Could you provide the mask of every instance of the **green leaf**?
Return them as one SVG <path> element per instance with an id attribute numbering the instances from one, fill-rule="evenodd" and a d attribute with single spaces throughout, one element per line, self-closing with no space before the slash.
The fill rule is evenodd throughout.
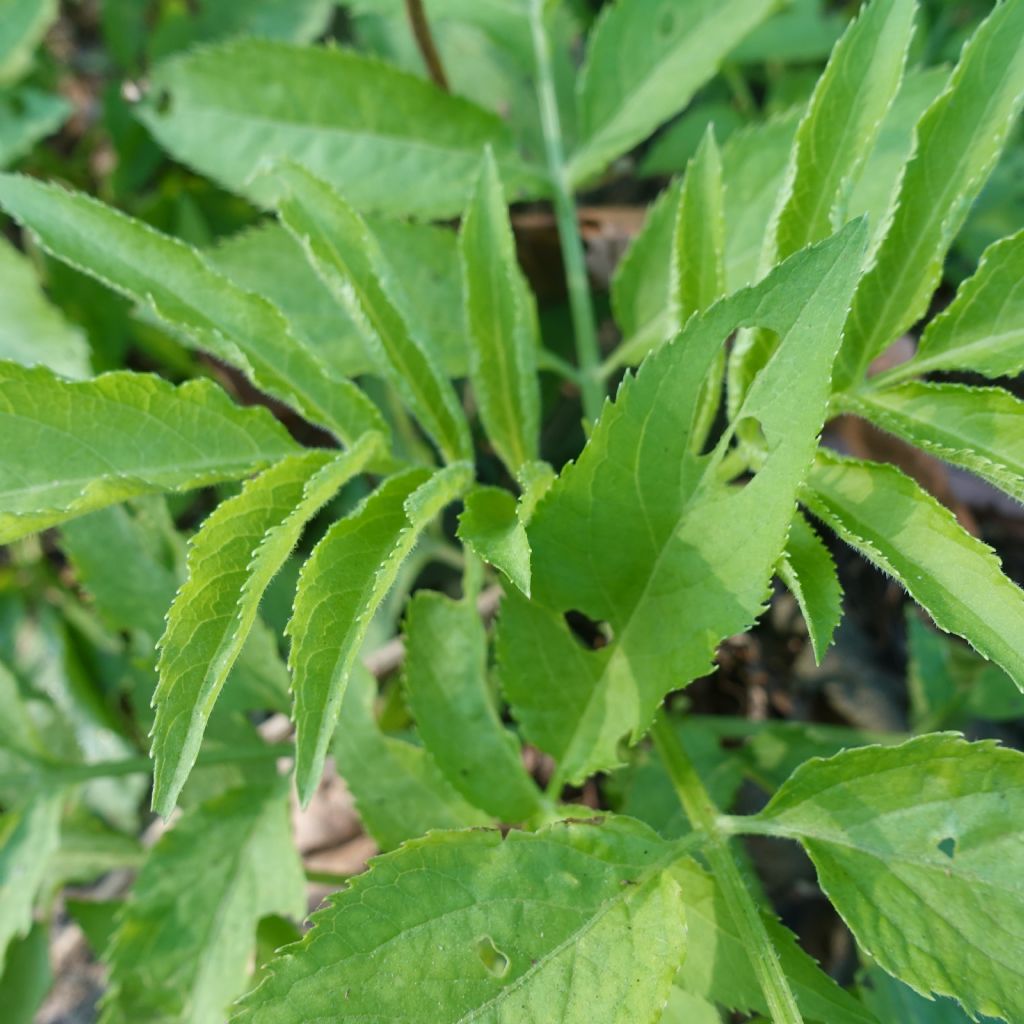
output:
<path id="1" fill-rule="evenodd" d="M 664 1012 L 660 1019 L 660 1024 L 721 1024 L 722 1018 L 717 1008 L 711 1003 L 699 997 L 691 995 L 674 985 L 669 993 Z"/>
<path id="2" fill-rule="evenodd" d="M 308 803 L 320 780 L 324 759 L 337 721 L 349 676 L 373 615 L 390 588 L 401 565 L 429 521 L 467 489 L 472 479 L 472 467 L 461 462 L 430 475 L 426 470 L 413 468 L 388 479 L 347 517 L 334 524 L 307 559 L 298 582 L 293 613 L 287 629 L 292 642 L 289 664 L 292 671 L 296 730 L 296 782 L 302 803 Z"/>
<path id="3" fill-rule="evenodd" d="M 1024 97 L 1024 49 L 1018 44 L 1024 35 L 1024 2 L 1009 0 L 997 6 L 966 45 L 946 91 L 932 104 L 917 126 L 915 153 L 906 167 L 889 229 L 856 293 L 837 366 L 836 388 L 841 390 L 862 377 L 871 360 L 925 313 L 931 296 L 939 281 L 946 252 L 1004 147 Z"/>
<path id="4" fill-rule="evenodd" d="M 0 92 L 0 168 L 8 166 L 27 154 L 37 142 L 56 131 L 67 119 L 72 109 L 69 103 L 62 97 L 27 87 Z"/>
<path id="5" fill-rule="evenodd" d="M 783 557 L 778 566 L 779 576 L 798 602 L 809 632 L 817 664 L 821 664 L 842 616 L 842 603 L 843 593 L 834 562 L 828 549 L 802 515 L 797 514 L 794 518 Z"/>
<path id="6" fill-rule="evenodd" d="M 713 130 L 709 128 L 692 160 L 688 163 L 675 218 L 669 288 L 670 334 L 678 332 L 694 312 L 703 312 L 724 294 L 724 240 L 725 230 L 720 157 Z"/>
<path id="7" fill-rule="evenodd" d="M 520 591 L 529 596 L 531 584 L 531 555 L 529 541 L 514 496 L 502 487 L 481 486 L 475 488 L 466 495 L 463 511 L 460 516 L 457 537 L 479 557 L 501 571 Z"/>
<path id="8" fill-rule="evenodd" d="M 537 458 L 540 412 L 540 397 L 537 376 L 538 323 L 533 297 L 517 263 L 516 248 L 497 166 L 490 150 L 485 155 L 473 194 L 461 224 L 459 243 L 464 286 L 466 335 L 469 341 L 469 373 L 481 420 L 493 447 L 514 477 L 522 465 Z"/>
<path id="9" fill-rule="evenodd" d="M 343 701 L 341 718 L 332 746 L 336 764 L 354 798 L 361 822 L 383 851 L 390 850 L 431 830 L 492 826 L 493 819 L 459 795 L 424 748 L 408 741 L 381 733 L 374 714 L 374 702 L 377 692 L 376 681 L 363 666 L 355 664 Z"/>
<path id="10" fill-rule="evenodd" d="M 850 396 L 849 408 L 870 420 L 880 427 L 949 462 L 967 469 L 984 478 L 1019 501 L 1024 501 L 1024 403 L 1002 388 L 912 381 L 891 388 L 865 389 Z"/>
<path id="11" fill-rule="evenodd" d="M 271 38 L 297 42 L 310 42 L 322 34 L 334 12 L 335 0 L 199 0 L 186 9 L 168 8 L 148 38 L 148 49 L 152 58 L 157 59 L 195 45 L 238 36 Z"/>
<path id="12" fill-rule="evenodd" d="M 524 769 L 519 742 L 499 719 L 487 678 L 487 640 L 485 627 L 472 601 L 455 601 L 434 592 L 420 591 L 409 604 L 404 627 L 406 646 L 405 679 L 409 703 L 425 746 L 449 782 L 468 801 L 507 823 L 524 821 L 540 808 L 539 791 Z"/>
<path id="13" fill-rule="evenodd" d="M 148 374 L 117 372 L 80 382 L 66 382 L 42 368 L 27 369 L 0 363 L 0 432 L 5 440 L 5 452 L 0 464 L 0 542 L 4 543 L 87 512 L 146 493 L 190 489 L 244 476 L 296 451 L 296 444 L 264 408 L 238 408 L 221 389 L 207 381 L 193 381 L 177 387 Z"/>
<path id="14" fill-rule="evenodd" d="M 1024 899 L 1016 882 L 1024 863 L 1021 818 L 1024 808 L 1024 755 L 991 743 L 968 743 L 953 734 L 931 734 L 891 748 L 868 747 L 842 753 L 827 761 L 812 761 L 800 768 L 759 815 L 744 822 L 744 829 L 799 840 L 815 863 L 821 885 L 862 946 L 881 966 L 922 994 L 934 993 L 956 997 L 970 1014 L 985 1013 L 1013 1020 L 1024 1014 L 1024 940 L 1020 928 Z"/>
<path id="15" fill-rule="evenodd" d="M 279 223 L 269 221 L 235 235 L 204 253 L 206 259 L 235 283 L 272 301 L 285 315 L 293 331 L 336 373 L 347 377 L 368 373 L 375 365 L 368 356 L 358 330 L 311 267 L 300 246 Z M 466 376 L 468 361 L 462 325 L 451 313 L 462 305 L 462 286 L 455 232 L 443 227 L 374 218 L 366 224 L 380 245 L 393 272 L 394 297 L 404 311 L 406 321 L 416 323 L 424 343 L 450 377 Z"/>
<path id="16" fill-rule="evenodd" d="M 846 459 L 821 451 L 811 472 L 803 498 L 812 511 L 879 568 L 897 578 L 940 628 L 964 637 L 978 652 L 1002 666 L 1024 691 L 1024 656 L 1016 638 L 1024 634 L 1024 592 L 1005 576 L 994 551 L 962 529 L 950 512 L 894 467 Z"/>
<path id="17" fill-rule="evenodd" d="M 952 1000 L 925 998 L 874 965 L 861 976 L 858 988 L 862 999 L 875 1013 L 881 1021 L 897 1021 L 901 1024 L 969 1024 L 971 1018 Z"/>
<path id="18" fill-rule="evenodd" d="M 309 261 L 360 331 L 367 351 L 380 374 L 390 381 L 449 462 L 473 456 L 469 428 L 455 392 L 415 330 L 389 292 L 389 284 L 393 277 L 382 251 L 361 216 L 327 184 L 296 165 L 283 165 L 272 174 L 283 194 L 277 199 L 279 214 L 286 227 L 302 245 Z"/>
<path id="19" fill-rule="evenodd" d="M 0 204 L 36 235 L 47 252 L 151 310 L 161 321 L 210 353 L 242 369 L 257 387 L 297 409 L 312 422 L 323 425 L 349 443 L 370 430 L 387 431 L 379 412 L 352 382 L 331 375 L 316 354 L 291 333 L 284 318 L 269 302 L 236 286 L 210 266 L 196 250 L 85 195 L 17 176 L 0 175 Z"/>
<path id="20" fill-rule="evenodd" d="M 896 200 L 904 167 L 913 151 L 916 126 L 922 115 L 948 84 L 949 68 L 941 67 L 909 70 L 904 77 L 899 90 L 880 126 L 874 147 L 860 169 L 845 199 L 847 216 L 868 215 L 873 239 L 867 252 L 871 257 L 886 231 L 891 204 Z"/>
<path id="21" fill-rule="evenodd" d="M 662 868 L 672 849 L 639 823 L 609 817 L 604 824 L 559 824 L 535 833 L 482 831 L 434 834 L 379 859 L 315 917 L 315 928 L 289 953 L 270 964 L 268 981 L 245 999 L 235 1024 L 289 1024 L 316 1019 L 326 1024 L 358 1016 L 382 1020 L 421 1019 L 428 1005 L 432 1021 L 534 1024 L 622 1024 L 657 1020 L 687 942 L 678 886 Z"/>
<path id="22" fill-rule="evenodd" d="M 726 228 L 725 272 L 727 293 L 756 282 L 760 275 L 760 263 L 765 238 L 769 236 L 771 223 L 780 190 L 784 185 L 791 152 L 802 112 L 795 108 L 760 125 L 752 126 L 733 135 L 723 148 L 722 157 Z"/>
<path id="23" fill-rule="evenodd" d="M 35 49 L 58 14 L 58 0 L 4 0 L 0 5 L 0 86 L 7 85 L 23 76 L 31 66 Z"/>
<path id="24" fill-rule="evenodd" d="M 202 49 L 165 62 L 153 73 L 153 101 L 142 113 L 143 121 L 172 155 L 229 188 L 263 202 L 274 192 L 267 181 L 253 176 L 260 165 L 283 159 L 294 160 L 339 188 L 357 209 L 439 219 L 462 214 L 484 146 L 494 146 L 506 185 L 516 195 L 545 189 L 543 179 L 516 156 L 508 130 L 499 118 L 468 101 L 447 94 L 426 81 L 349 50 L 298 46 L 260 40 L 236 40 L 217 47 Z M 302 94 L 302 104 L 294 103 L 294 89 Z M 280 82 L 289 82 L 292 90 L 281 91 Z"/>
<path id="25" fill-rule="evenodd" d="M 742 1012 L 767 1012 L 767 1006 L 749 956 L 749 941 L 730 913 L 721 890 L 714 877 L 688 857 L 673 866 L 670 873 L 679 884 L 685 906 L 688 935 L 687 952 L 675 984 L 685 991 Z M 874 1017 L 851 996 L 837 985 L 797 943 L 794 936 L 771 913 L 761 913 L 801 1011 L 811 1020 L 826 1021 L 830 1024 L 876 1024 Z"/>
<path id="26" fill-rule="evenodd" d="M 254 786 L 229 791 L 189 811 L 155 845 L 143 865 L 104 959 L 111 971 L 100 1020 L 104 1024 L 137 1024 L 141 1021 L 187 1021 L 191 1024 L 221 1024 L 231 1003 L 244 987 L 260 917 L 275 913 L 301 918 L 306 906 L 304 873 L 292 841 L 286 792 L 282 785 Z"/>
<path id="27" fill-rule="evenodd" d="M 698 89 L 715 73 L 724 56 L 774 9 L 776 0 L 681 0 L 670 5 L 644 0 L 617 0 L 606 7 L 590 35 L 585 62 L 578 81 L 578 112 L 581 143 L 570 161 L 569 176 L 578 183 L 602 171 L 607 164 L 649 136 L 658 126 L 683 109 Z"/>
<path id="28" fill-rule="evenodd" d="M 558 779 L 571 783 L 619 763 L 618 743 L 625 734 L 634 743 L 644 733 L 665 694 L 708 672 L 719 640 L 749 626 L 764 608 L 771 572 L 783 550 L 797 492 L 810 464 L 825 414 L 831 361 L 864 246 L 864 224 L 859 224 L 785 262 L 756 287 L 739 292 L 692 319 L 674 341 L 647 358 L 637 375 L 621 384 L 615 404 L 607 406 L 580 458 L 563 472 L 538 507 L 528 532 L 533 554 L 533 595 L 554 612 L 574 609 L 610 625 L 616 639 L 601 651 L 585 652 L 574 643 L 559 615 L 531 605 L 513 625 L 502 615 L 499 657 L 505 689 L 527 736 L 559 760 Z M 737 489 L 721 477 L 720 466 L 736 428 L 727 431 L 710 456 L 693 452 L 690 436 L 706 376 L 725 340 L 737 327 L 754 325 L 774 330 L 782 340 L 770 363 L 757 379 L 741 412 L 741 422 L 759 424 L 767 445 L 765 462 L 749 485 Z M 623 530 L 623 523 L 641 523 L 637 530 Z M 524 604 L 509 594 L 509 608 Z"/>
<path id="29" fill-rule="evenodd" d="M 615 354 L 621 362 L 620 351 L 637 351 L 641 357 L 664 341 L 671 334 L 668 310 L 674 233 L 681 192 L 681 182 L 676 181 L 662 192 L 647 210 L 644 224 L 617 265 L 611 283 L 611 300 L 614 317 L 624 339 Z"/>
<path id="30" fill-rule="evenodd" d="M 838 41 L 816 86 L 809 105 L 797 131 L 787 195 L 776 224 L 773 262 L 825 238 L 845 219 L 843 207 L 855 175 L 874 146 L 881 124 L 899 88 L 914 24 L 915 0 L 870 0 Z"/>
<path id="31" fill-rule="evenodd" d="M 68 323 L 42 292 L 35 270 L 29 260 L 4 241 L 0 241 L 0 358 L 27 366 L 42 365 L 65 377 L 80 378 L 90 375 L 89 349 L 82 332 Z"/>
<path id="32" fill-rule="evenodd" d="M 36 923 L 25 938 L 15 941 L 8 949 L 6 961 L 0 980 L 0 1003 L 4 1008 L 5 1024 L 32 1024 L 39 1019 L 36 1015 L 53 983 L 53 974 L 49 960 L 50 931 L 47 925 Z"/>
<path id="33" fill-rule="evenodd" d="M 0 894 L 0 964 L 11 941 L 27 935 L 32 925 L 34 904 L 45 879 L 49 864 L 59 844 L 60 817 L 63 801 L 63 793 L 36 791 L 28 800 L 5 811 L 0 817 L 0 876 L 4 881 Z"/>
<path id="34" fill-rule="evenodd" d="M 953 302 L 928 324 L 914 358 L 898 369 L 902 372 L 921 374 L 939 370 L 969 370 L 988 377 L 1015 376 L 1024 370 L 1024 293 L 1019 285 L 1024 273 L 1024 230 L 991 245 L 982 256 L 976 273 L 962 284 Z"/>
<path id="35" fill-rule="evenodd" d="M 822 0 L 792 0 L 746 37 L 729 57 L 735 63 L 753 63 L 768 62 L 791 63 L 822 62 L 826 60 L 845 27 L 844 13 L 832 9 Z"/>
<path id="36" fill-rule="evenodd" d="M 221 503 L 193 537 L 188 554 L 188 579 L 177 594 L 167 616 L 167 626 L 160 641 L 159 680 L 153 700 L 156 711 L 151 752 L 154 763 L 153 809 L 167 818 L 196 760 L 210 713 L 256 619 L 258 606 L 266 588 L 295 547 L 307 522 L 350 479 L 364 469 L 378 448 L 379 435 L 370 435 L 343 455 L 333 456 L 327 452 L 308 452 L 283 460 L 246 484 L 239 495 Z"/>

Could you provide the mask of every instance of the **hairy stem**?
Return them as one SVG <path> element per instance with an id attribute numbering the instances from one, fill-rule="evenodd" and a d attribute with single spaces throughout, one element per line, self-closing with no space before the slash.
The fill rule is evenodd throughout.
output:
<path id="1" fill-rule="evenodd" d="M 432 34 L 428 20 L 421 0 L 406 0 L 406 10 L 415 40 L 426 65 L 431 78 L 443 91 L 450 92 L 449 82 Z"/>
<path id="2" fill-rule="evenodd" d="M 692 762 L 679 741 L 665 713 L 660 711 L 652 730 L 652 737 L 684 809 L 695 829 L 702 830 L 710 837 L 704 853 L 720 886 L 728 908 L 745 938 L 748 954 L 775 1024 L 802 1024 L 802 1018 L 773 942 L 768 934 L 759 908 L 748 888 L 720 825 L 722 817 L 702 782 Z"/>
<path id="3" fill-rule="evenodd" d="M 584 413 L 591 422 L 599 415 L 604 395 L 604 389 L 600 376 L 600 354 L 597 338 L 597 327 L 590 291 L 583 246 L 571 183 L 568 176 L 562 142 L 562 132 L 554 83 L 550 47 L 543 16 L 544 0 L 530 0 L 530 21 L 536 69 L 538 97 L 549 175 L 553 191 L 553 202 L 562 253 L 574 332 Z"/>

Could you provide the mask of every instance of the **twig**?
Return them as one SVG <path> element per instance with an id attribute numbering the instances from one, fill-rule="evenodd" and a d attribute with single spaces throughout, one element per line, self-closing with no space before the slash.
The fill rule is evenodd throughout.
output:
<path id="1" fill-rule="evenodd" d="M 415 40 L 427 67 L 431 78 L 437 86 L 447 92 L 451 91 L 444 67 L 434 41 L 433 35 L 421 0 L 406 0 L 406 9 Z"/>

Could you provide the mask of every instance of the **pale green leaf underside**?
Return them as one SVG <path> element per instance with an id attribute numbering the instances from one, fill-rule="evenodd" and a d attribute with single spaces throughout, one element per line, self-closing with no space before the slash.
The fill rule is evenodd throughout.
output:
<path id="1" fill-rule="evenodd" d="M 0 5 L 0 86 L 6 86 L 26 73 L 31 65 L 34 51 L 52 22 L 56 19 L 58 12 L 58 0 L 1 0 Z"/>
<path id="2" fill-rule="evenodd" d="M 374 406 L 350 380 L 332 376 L 316 352 L 294 335 L 280 312 L 264 298 L 239 288 L 217 271 L 193 248 L 85 195 L 23 177 L 0 175 L 0 205 L 37 236 L 46 251 L 155 313 L 162 322 L 190 342 L 244 371 L 256 386 L 301 412 L 309 421 L 324 426 L 348 443 L 372 429 L 386 434 L 385 422 Z"/>
<path id="3" fill-rule="evenodd" d="M 468 802 L 451 786 L 438 766 L 423 747 L 407 740 L 384 734 L 375 720 L 374 703 L 377 692 L 376 681 L 364 667 L 357 663 L 353 667 L 342 703 L 342 711 L 331 749 L 338 769 L 352 794 L 363 826 L 383 851 L 389 851 L 432 830 L 493 826 L 494 818 Z"/>
<path id="4" fill-rule="evenodd" d="M 295 1024 L 314 1019 L 326 1024 L 362 1017 L 380 1022 L 422 1020 L 426 1006 L 434 1024 L 552 1024 L 640 1024 L 657 1021 L 685 947 L 685 926 L 679 885 L 660 868 L 671 848 L 645 827 L 628 819 L 606 819 L 604 824 L 558 824 L 536 833 L 480 831 L 432 834 L 378 860 L 314 918 L 315 926 L 302 943 L 271 964 L 268 980 L 245 1000 L 235 1024 Z"/>
<path id="5" fill-rule="evenodd" d="M 296 782 L 302 802 L 308 802 L 318 783 L 350 674 L 373 615 L 390 588 L 401 565 L 414 546 L 419 535 L 437 513 L 463 493 L 472 481 L 472 468 L 466 464 L 457 463 L 431 476 L 427 470 L 413 468 L 388 479 L 348 516 L 334 525 L 317 545 L 302 569 L 288 631 L 292 644 L 289 663 L 292 672 L 296 731 Z"/>
<path id="6" fill-rule="evenodd" d="M 63 97 L 28 87 L 19 87 L 8 91 L 0 91 L 0 169 L 8 166 L 29 152 L 36 142 L 56 131 L 71 113 L 72 107 Z"/>
<path id="7" fill-rule="evenodd" d="M 370 435 L 340 457 L 326 451 L 305 452 L 282 461 L 247 483 L 240 494 L 222 503 L 203 524 L 189 545 L 188 578 L 174 599 L 160 643 L 159 680 L 153 700 L 156 710 L 151 755 L 155 762 L 153 808 L 166 817 L 170 813 L 196 759 L 209 715 L 254 623 L 262 594 L 295 546 L 307 521 L 350 479 L 365 467 L 379 447 L 379 435 Z"/>
<path id="8" fill-rule="evenodd" d="M 34 903 L 45 881 L 51 859 L 59 844 L 59 830 L 63 794 L 35 792 L 25 804 L 13 806 L 0 815 L 0 877 L 3 881 L 0 891 L 0 965 L 10 941 L 28 933 L 32 923 Z"/>
<path id="9" fill-rule="evenodd" d="M 846 459 L 821 451 L 809 477 L 803 499 L 813 512 L 876 565 L 896 577 L 942 629 L 962 636 L 983 655 L 1001 665 L 1024 691 L 1024 658 L 1019 639 L 1024 633 L 1024 593 L 1002 572 L 998 558 L 989 547 L 963 530 L 951 513 L 895 467 Z"/>
<path id="10" fill-rule="evenodd" d="M 627 734 L 634 742 L 643 734 L 664 694 L 709 671 L 719 640 L 751 625 L 765 605 L 770 574 L 782 551 L 799 486 L 809 466 L 824 417 L 831 362 L 863 249 L 864 225 L 859 224 L 782 264 L 756 287 L 739 292 L 694 318 L 674 341 L 648 358 L 635 378 L 628 378 L 603 414 L 579 460 L 565 469 L 538 507 L 528 532 L 533 554 L 533 594 L 552 611 L 576 610 L 611 625 L 615 641 L 596 653 L 579 650 L 556 615 L 540 607 L 526 605 L 525 617 L 551 622 L 542 628 L 551 649 L 527 635 L 517 640 L 502 621 L 502 679 L 526 735 L 560 760 L 559 777 L 570 782 L 618 764 L 618 741 Z M 766 462 L 749 485 L 737 489 L 718 479 L 715 472 L 732 438 L 727 433 L 711 456 L 692 452 L 690 439 L 706 376 L 727 336 L 738 327 L 756 324 L 774 330 L 783 341 L 747 397 L 741 415 L 759 423 L 767 442 Z M 586 669 L 573 683 L 552 667 L 556 655 Z"/>
<path id="11" fill-rule="evenodd" d="M 601 171 L 608 163 L 649 136 L 662 123 L 683 109 L 697 90 L 716 72 L 719 64 L 740 40 L 775 8 L 775 0 L 705 0 L 618 0 L 607 6 L 588 38 L 586 59 L 578 81 L 578 114 L 581 142 L 570 161 L 570 175 L 577 183 Z"/>
<path id="12" fill-rule="evenodd" d="M 410 706 L 425 747 L 452 786 L 473 804 L 507 823 L 524 821 L 540 808 L 539 791 L 524 769 L 519 742 L 499 719 L 487 678 L 487 640 L 485 626 L 472 602 L 456 602 L 438 593 L 422 591 L 411 600 L 405 619 L 406 658 L 404 676 Z"/>
<path id="13" fill-rule="evenodd" d="M 6 242 L 0 239 L 0 360 L 7 360 L 27 366 L 42 365 L 67 378 L 82 378 L 90 375 L 89 347 L 81 331 L 67 322 L 59 311 L 45 298 L 32 263 Z"/>
<path id="14" fill-rule="evenodd" d="M 971 744 L 952 734 L 931 734 L 891 748 L 870 747 L 844 752 L 827 761 L 813 760 L 800 768 L 753 821 L 755 830 L 799 839 L 815 862 L 823 889 L 852 929 L 862 947 L 886 969 L 923 994 L 934 993 L 956 997 L 970 1012 L 992 1014 L 1014 1021 L 1024 1016 L 1024 897 L 1018 881 L 1024 866 L 1024 755 L 988 742 Z"/>
<path id="15" fill-rule="evenodd" d="M 292 840 L 286 791 L 283 785 L 234 789 L 192 809 L 163 836 L 146 859 L 103 959 L 110 969 L 110 982 L 100 1019 L 103 1024 L 187 1021 L 191 1024 L 221 1024 L 233 999 L 244 987 L 260 918 L 273 913 L 301 918 L 306 906 L 304 873 Z"/>
<path id="16" fill-rule="evenodd" d="M 533 297 L 517 263 L 516 248 L 498 169 L 490 150 L 485 156 L 469 205 L 462 221 L 459 240 L 465 302 L 465 323 L 469 349 L 469 374 L 480 416 L 494 449 L 513 475 L 526 463 L 537 458 L 540 412 L 540 397 L 537 376 L 537 321 Z"/>
<path id="17" fill-rule="evenodd" d="M 794 518 L 783 557 L 778 567 L 780 577 L 798 602 L 809 632 L 817 663 L 821 664 L 842 616 L 842 589 L 831 554 L 805 518 L 798 513 Z"/>
<path id="18" fill-rule="evenodd" d="M 977 474 L 1020 501 L 1024 501 L 1024 403 L 1002 388 L 912 381 L 889 388 L 859 391 L 851 397 L 849 407 L 878 425 L 928 452 Z"/>
<path id="19" fill-rule="evenodd" d="M 930 298 L 939 281 L 945 254 L 1003 148 L 1024 96 L 1024 2 L 1010 0 L 997 6 L 968 43 L 946 89 L 924 114 L 916 129 L 916 149 L 905 169 L 891 223 L 872 265 L 860 284 L 852 306 L 837 367 L 837 387 L 842 388 L 859 379 L 873 358 L 925 313 Z"/>
<path id="20" fill-rule="evenodd" d="M 297 450 L 297 445 L 265 409 L 237 407 L 220 388 L 207 381 L 193 381 L 177 387 L 150 375 L 119 371 L 82 382 L 63 381 L 44 369 L 0 364 L 0 431 L 5 443 L 5 454 L 0 466 L 0 542 L 6 542 L 109 504 L 152 492 L 185 490 L 245 476 Z"/>
<path id="21" fill-rule="evenodd" d="M 356 326 L 377 371 L 391 383 L 449 462 L 472 456 L 472 444 L 469 429 L 456 394 L 427 346 L 419 338 L 415 319 L 410 320 L 393 295 L 394 276 L 381 249 L 361 216 L 330 186 L 297 165 L 283 164 L 270 175 L 281 192 L 275 199 L 282 222 L 302 246 L 311 265 Z"/>
<path id="22" fill-rule="evenodd" d="M 531 585 L 531 555 L 528 537 L 514 495 L 502 488 L 481 485 L 467 494 L 457 530 L 458 538 L 479 557 L 502 572 L 521 591 L 529 597 Z"/>
<path id="23" fill-rule="evenodd" d="M 510 134 L 501 119 L 466 100 L 446 94 L 427 81 L 346 49 L 296 46 L 262 40 L 239 40 L 176 57 L 159 67 L 153 77 L 153 96 L 167 95 L 167 105 L 155 102 L 142 113 L 148 128 L 174 156 L 227 187 L 263 202 L 272 194 L 254 173 L 262 166 L 283 159 L 293 160 L 338 187 L 352 204 L 362 210 L 430 218 L 457 216 L 463 211 L 484 145 L 495 147 L 504 178 L 513 195 L 545 189 L 541 174 L 526 167 L 514 153 Z"/>
<path id="24" fill-rule="evenodd" d="M 966 370 L 980 373 L 987 377 L 1015 376 L 1024 369 L 1024 230 L 991 245 L 982 256 L 976 273 L 962 284 L 953 302 L 928 325 L 922 337 L 917 354 L 904 368 L 909 372 L 923 373 L 939 370 Z"/>

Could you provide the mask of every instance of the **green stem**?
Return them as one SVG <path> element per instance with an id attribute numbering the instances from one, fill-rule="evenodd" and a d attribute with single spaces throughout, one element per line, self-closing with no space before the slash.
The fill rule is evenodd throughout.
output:
<path id="1" fill-rule="evenodd" d="M 351 880 L 352 876 L 344 874 L 338 873 L 306 869 L 304 873 L 307 882 L 332 886 L 340 888 L 348 884 Z"/>
<path id="2" fill-rule="evenodd" d="M 748 888 L 728 844 L 728 835 L 723 832 L 722 817 L 675 733 L 665 713 L 660 711 L 652 730 L 652 737 L 684 809 L 695 829 L 703 830 L 710 837 L 704 853 L 720 886 L 728 908 L 746 940 L 746 949 L 775 1024 L 802 1024 L 802 1018 L 774 945 L 767 931 L 759 908 Z"/>
<path id="3" fill-rule="evenodd" d="M 600 376 L 600 353 L 597 337 L 597 325 L 591 298 L 584 251 L 573 193 L 562 145 L 562 132 L 553 75 L 550 48 L 543 16 L 544 0 L 530 0 L 530 20 L 536 68 L 538 96 L 548 169 L 553 191 L 553 202 L 561 246 L 574 331 L 583 407 L 586 417 L 593 422 L 599 414 L 604 397 L 604 389 Z"/>

